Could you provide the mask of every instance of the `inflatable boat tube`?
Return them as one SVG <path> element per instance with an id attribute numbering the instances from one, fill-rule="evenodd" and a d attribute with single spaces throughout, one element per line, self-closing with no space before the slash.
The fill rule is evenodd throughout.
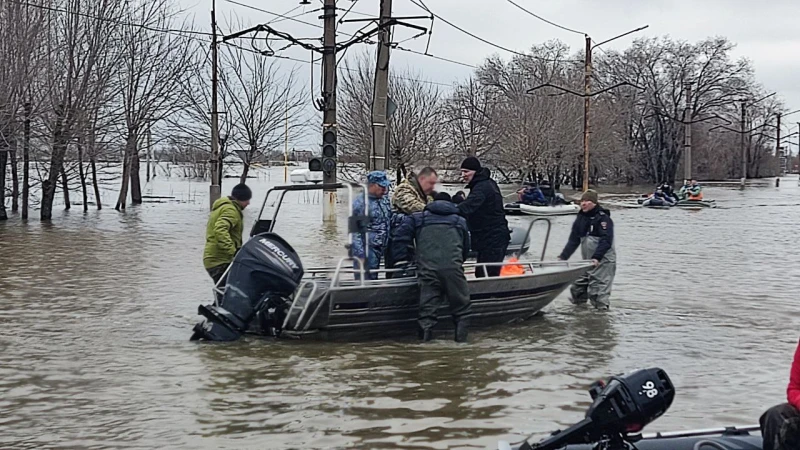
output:
<path id="1" fill-rule="evenodd" d="M 578 214 L 580 207 L 574 204 L 568 204 L 540 206 L 515 203 L 510 203 L 503 206 L 507 214 L 514 215 L 548 216 L 557 216 Z"/>

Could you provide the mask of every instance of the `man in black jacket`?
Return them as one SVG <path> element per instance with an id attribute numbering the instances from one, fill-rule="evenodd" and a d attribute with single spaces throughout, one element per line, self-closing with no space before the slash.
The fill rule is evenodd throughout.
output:
<path id="1" fill-rule="evenodd" d="M 457 206 L 461 215 L 466 217 L 472 239 L 472 247 L 478 254 L 477 263 L 502 263 L 510 240 L 510 233 L 504 207 L 503 197 L 496 182 L 490 178 L 490 170 L 482 167 L 478 159 L 474 157 L 468 157 L 462 162 L 461 172 L 470 192 L 466 199 Z M 501 265 L 485 267 L 485 273 L 482 268 L 476 270 L 476 277 L 491 276 L 499 276 L 501 269 Z"/>
<path id="2" fill-rule="evenodd" d="M 409 248 L 416 242 L 416 256 L 420 294 L 419 315 L 420 337 L 426 341 L 432 339 L 432 331 L 438 322 L 437 311 L 444 296 L 448 300 L 456 327 L 455 340 L 459 342 L 466 342 L 467 336 L 468 316 L 471 310 L 471 305 L 469 291 L 463 268 L 463 264 L 470 249 L 469 233 L 465 219 L 459 215 L 458 209 L 451 201 L 450 196 L 446 193 L 439 193 L 434 197 L 434 201 L 426 206 L 424 210 L 406 217 L 395 235 L 394 257 L 398 261 L 407 260 L 410 253 Z"/>
<path id="3" fill-rule="evenodd" d="M 580 245 L 583 259 L 591 259 L 594 266 L 588 273 L 573 283 L 571 288 L 572 302 L 576 304 L 583 303 L 589 300 L 595 308 L 608 310 L 610 304 L 609 299 L 616 270 L 616 255 L 614 247 L 614 227 L 609 211 L 598 205 L 598 194 L 593 190 L 587 190 L 581 197 L 581 211 L 574 222 L 568 242 L 559 257 L 560 260 L 567 260 Z"/>

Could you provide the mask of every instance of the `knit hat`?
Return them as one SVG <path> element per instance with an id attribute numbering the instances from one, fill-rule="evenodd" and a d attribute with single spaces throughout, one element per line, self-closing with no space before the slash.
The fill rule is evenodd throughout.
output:
<path id="1" fill-rule="evenodd" d="M 451 196 L 446 192 L 439 192 L 434 196 L 434 200 L 437 201 L 442 200 L 446 201 L 451 202 L 452 200 Z"/>
<path id="2" fill-rule="evenodd" d="M 461 163 L 461 169 L 464 169 L 472 171 L 480 171 L 481 167 L 480 161 L 475 157 L 468 157 Z"/>
<path id="3" fill-rule="evenodd" d="M 583 201 L 587 200 L 592 202 L 593 203 L 598 204 L 599 200 L 598 199 L 598 194 L 595 190 L 589 189 L 583 193 L 580 200 Z"/>
<path id="4" fill-rule="evenodd" d="M 388 188 L 390 186 L 390 182 L 385 172 L 381 171 L 371 171 L 367 176 L 368 184 L 376 184 L 384 188 Z"/>
<path id="5" fill-rule="evenodd" d="M 231 192 L 231 196 L 234 200 L 243 201 L 249 201 L 252 197 L 252 191 L 246 184 L 242 183 L 234 186 Z"/>

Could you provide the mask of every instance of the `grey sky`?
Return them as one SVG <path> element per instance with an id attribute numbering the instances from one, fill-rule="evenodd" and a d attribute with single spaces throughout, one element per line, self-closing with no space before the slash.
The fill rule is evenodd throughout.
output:
<path id="1" fill-rule="evenodd" d="M 800 107 L 800 0 L 774 0 L 770 2 L 758 2 L 751 0 L 513 0 L 518 4 L 547 19 L 573 29 L 587 32 L 596 43 L 646 24 L 650 28 L 608 44 L 603 48 L 624 49 L 635 37 L 668 35 L 675 39 L 695 41 L 711 36 L 725 36 L 738 45 L 734 55 L 752 60 L 757 79 L 771 92 L 776 90 L 791 111 Z M 425 4 L 436 14 L 471 32 L 500 45 L 518 51 L 524 51 L 533 44 L 557 38 L 576 49 L 583 45 L 583 37 L 546 24 L 522 12 L 506 0 L 425 0 Z M 506 57 L 511 55 L 474 39 L 438 20 L 434 23 L 430 54 L 476 65 L 493 52 Z M 434 82 L 449 84 L 470 74 L 470 68 L 404 52 L 393 52 L 392 67 L 411 67 L 417 72 L 417 76 Z M 217 0 L 217 9 L 224 30 L 225 17 L 233 12 L 252 24 L 274 20 L 275 16 L 232 4 L 225 0 Z M 179 0 L 203 29 L 208 29 L 211 0 Z M 242 3 L 278 13 L 284 13 L 299 5 L 299 0 L 235 0 Z M 313 37 L 321 35 L 321 29 L 290 21 L 279 21 L 272 26 L 300 37 Z M 357 13 L 377 14 L 380 0 L 358 0 L 348 18 L 364 17 Z M 394 0 L 394 15 L 425 15 L 424 11 L 409 0 Z M 423 52 L 427 41 L 425 37 L 401 44 L 408 48 Z M 306 60 L 310 57 L 307 51 L 293 48 L 286 51 L 284 55 Z M 287 68 L 295 67 L 303 72 L 309 72 L 308 64 L 286 61 Z M 317 12 L 298 17 L 305 22 L 320 23 Z M 404 30 L 396 32 L 395 41 L 410 37 L 413 33 Z M 353 3 L 349 0 L 338 0 L 339 8 L 349 8 Z M 360 25 L 344 24 L 341 31 L 352 32 Z M 793 124 L 800 120 L 800 112 L 785 119 Z M 310 10 L 321 7 L 321 0 L 311 0 Z M 373 49 L 361 44 L 352 53 Z M 428 21 L 417 21 L 420 25 L 428 26 Z M 289 15 L 302 13 L 302 7 Z M 298 147 L 310 144 L 297 142 Z"/>

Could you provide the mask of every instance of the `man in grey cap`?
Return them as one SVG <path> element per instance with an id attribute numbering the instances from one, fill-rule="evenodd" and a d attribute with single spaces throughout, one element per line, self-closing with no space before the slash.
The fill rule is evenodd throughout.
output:
<path id="1" fill-rule="evenodd" d="M 567 260 L 580 245 L 582 258 L 586 260 L 591 259 L 594 267 L 585 275 L 573 283 L 571 290 L 571 301 L 575 304 L 590 302 L 595 308 L 607 310 L 611 304 L 609 299 L 616 270 L 616 255 L 614 247 L 614 226 L 610 216 L 610 212 L 598 204 L 598 193 L 593 190 L 587 190 L 581 197 L 580 205 L 581 210 L 574 222 L 569 239 L 558 259 Z"/>
<path id="2" fill-rule="evenodd" d="M 390 186 L 390 182 L 384 171 L 371 171 L 367 177 L 368 188 L 364 195 L 358 195 L 353 202 L 353 214 L 357 216 L 364 215 L 368 200 L 368 207 L 369 223 L 366 234 L 361 234 L 354 236 L 352 248 L 352 257 L 359 259 L 353 264 L 356 271 L 356 278 L 361 278 L 359 273 L 362 262 L 366 274 L 365 279 L 376 279 L 378 274 L 369 271 L 379 269 L 381 258 L 386 249 L 389 237 L 391 221 L 391 206 L 386 195 Z M 367 234 L 369 238 L 367 243 Z"/>

